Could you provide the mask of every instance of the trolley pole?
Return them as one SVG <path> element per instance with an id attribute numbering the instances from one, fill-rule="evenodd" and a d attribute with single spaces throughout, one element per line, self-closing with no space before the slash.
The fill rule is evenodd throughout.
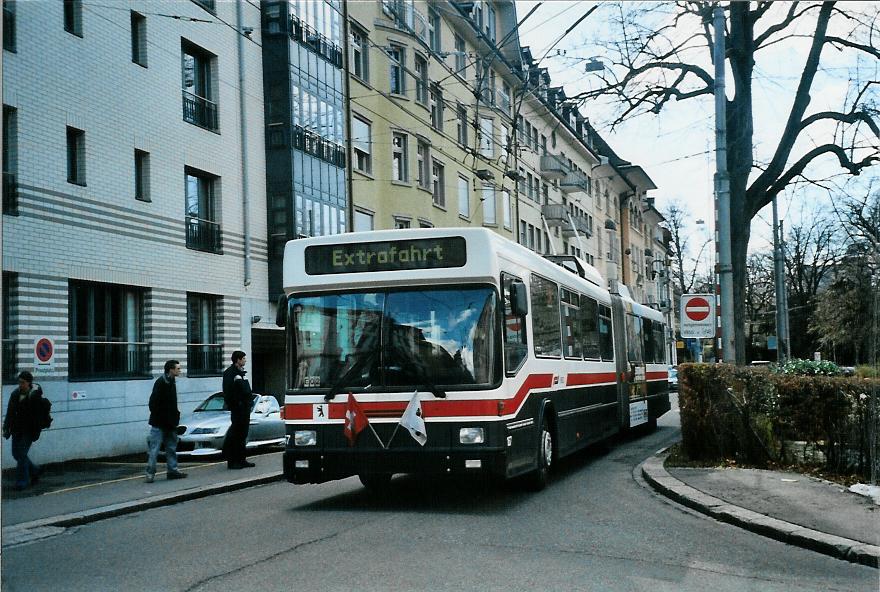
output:
<path id="1" fill-rule="evenodd" d="M 716 130 L 716 164 L 715 187 L 717 207 L 717 226 L 719 246 L 718 272 L 721 296 L 721 349 L 718 358 L 736 364 L 733 292 L 733 278 L 731 245 L 729 174 L 727 170 L 726 145 L 725 47 L 725 18 L 723 8 L 717 4 L 714 9 L 714 67 L 715 83 L 714 87 Z"/>
<path id="2" fill-rule="evenodd" d="M 779 218 L 778 220 L 777 198 L 774 194 L 772 201 L 773 227 L 775 293 L 776 305 L 777 356 L 778 363 L 785 363 L 788 358 L 788 344 L 789 340 L 786 323 L 785 315 L 787 311 L 787 305 L 785 295 L 784 263 L 782 254 Z"/>

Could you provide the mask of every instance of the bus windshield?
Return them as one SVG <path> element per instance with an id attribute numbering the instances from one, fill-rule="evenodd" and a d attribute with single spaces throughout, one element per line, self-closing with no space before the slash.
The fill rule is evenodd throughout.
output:
<path id="1" fill-rule="evenodd" d="M 500 371 L 500 361 L 496 354 L 498 335 L 497 294 L 491 286 L 465 289 L 432 289 L 293 296 L 289 300 L 289 315 L 293 344 L 290 384 L 294 391 L 331 388 L 348 389 L 395 387 L 451 386 L 456 387 L 488 386 L 495 383 Z"/>

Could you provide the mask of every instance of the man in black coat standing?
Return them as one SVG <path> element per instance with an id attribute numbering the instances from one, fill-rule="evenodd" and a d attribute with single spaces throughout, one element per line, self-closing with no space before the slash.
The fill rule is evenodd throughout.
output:
<path id="1" fill-rule="evenodd" d="M 246 354 L 242 351 L 236 349 L 231 356 L 232 365 L 224 371 L 222 384 L 225 402 L 231 413 L 231 425 L 227 433 L 223 447 L 223 454 L 227 461 L 228 469 L 242 469 L 248 467 L 255 467 L 254 463 L 248 462 L 246 458 L 246 443 L 248 434 L 252 399 L 252 392 L 248 381 L 245 377 Z"/>
<path id="2" fill-rule="evenodd" d="M 180 363 L 176 360 L 167 360 L 164 366 L 164 374 L 155 381 L 149 401 L 150 416 L 149 421 L 151 428 L 148 438 L 148 459 L 145 479 L 147 483 L 153 483 L 156 471 L 156 466 L 160 445 L 164 444 L 167 470 L 167 480 L 186 478 L 187 474 L 177 470 L 177 457 L 176 452 L 178 440 L 177 429 L 180 417 L 177 401 L 176 379 L 181 373 Z"/>
<path id="3" fill-rule="evenodd" d="M 28 457 L 28 453 L 32 445 L 39 437 L 41 429 L 39 422 L 40 411 L 42 406 L 42 390 L 39 385 L 34 383 L 34 378 L 31 372 L 23 371 L 18 376 L 18 388 L 11 392 L 3 427 L 3 438 L 12 438 L 12 456 L 17 461 L 16 480 L 14 489 L 21 490 L 37 482 L 42 469 L 34 464 Z"/>

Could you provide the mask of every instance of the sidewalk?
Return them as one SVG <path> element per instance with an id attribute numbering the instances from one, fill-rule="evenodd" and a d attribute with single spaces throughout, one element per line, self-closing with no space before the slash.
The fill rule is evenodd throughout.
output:
<path id="1" fill-rule="evenodd" d="M 261 454 L 250 454 L 249 459 L 257 466 L 240 470 L 227 470 L 225 461 L 209 458 L 192 459 L 180 457 L 179 469 L 189 474 L 186 479 L 166 480 L 163 463 L 159 463 L 154 483 L 144 482 L 145 454 L 119 459 L 73 461 L 46 466 L 38 484 L 21 492 L 12 490 L 14 472 L 3 471 L 0 539 L 3 547 L 54 534 L 65 527 L 82 524 L 151 508 L 281 480 L 281 451 Z"/>
<path id="2" fill-rule="evenodd" d="M 880 507 L 870 498 L 849 492 L 846 487 L 796 473 L 749 469 L 664 467 L 665 452 L 661 451 L 641 464 L 642 475 L 651 486 L 661 493 L 697 511 L 768 537 L 850 561 L 880 568 Z"/>

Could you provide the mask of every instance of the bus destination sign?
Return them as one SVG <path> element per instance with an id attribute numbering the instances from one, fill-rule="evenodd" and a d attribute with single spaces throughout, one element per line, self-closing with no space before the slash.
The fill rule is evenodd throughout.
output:
<path id="1" fill-rule="evenodd" d="M 462 267 L 467 263 L 466 244 L 464 237 L 444 237 L 438 238 L 372 242 L 368 243 L 321 245 L 308 246 L 305 250 L 305 269 L 307 274 L 312 275 L 428 269 Z"/>

